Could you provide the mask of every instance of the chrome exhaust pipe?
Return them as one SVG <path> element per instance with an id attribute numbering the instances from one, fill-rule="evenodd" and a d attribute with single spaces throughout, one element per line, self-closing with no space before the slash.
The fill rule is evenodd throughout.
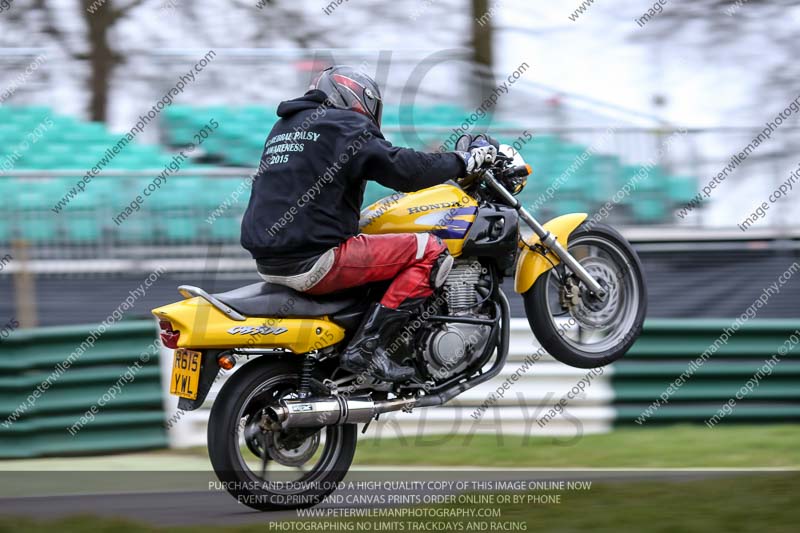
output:
<path id="1" fill-rule="evenodd" d="M 367 423 L 379 414 L 413 408 L 415 399 L 399 399 L 375 402 L 369 396 L 346 398 L 342 396 L 329 396 L 300 399 L 281 400 L 276 406 L 266 408 L 266 415 L 283 428 L 309 428 L 325 426 L 358 423 Z"/>

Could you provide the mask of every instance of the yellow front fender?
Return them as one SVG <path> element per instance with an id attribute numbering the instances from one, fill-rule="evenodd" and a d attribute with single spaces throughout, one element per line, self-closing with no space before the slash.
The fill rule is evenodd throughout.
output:
<path id="1" fill-rule="evenodd" d="M 561 261 L 553 252 L 547 252 L 547 257 L 533 251 L 521 241 L 522 250 L 517 260 L 515 276 L 515 292 L 524 293 L 528 291 L 539 277 Z M 589 216 L 585 213 L 574 213 L 560 216 L 545 223 L 544 228 L 554 235 L 562 246 L 567 247 L 569 237 L 582 222 Z M 531 246 L 540 241 L 534 234 L 526 243 Z"/>

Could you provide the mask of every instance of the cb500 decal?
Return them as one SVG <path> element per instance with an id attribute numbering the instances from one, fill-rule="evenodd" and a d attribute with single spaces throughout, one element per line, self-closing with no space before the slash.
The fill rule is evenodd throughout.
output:
<path id="1" fill-rule="evenodd" d="M 253 326 L 237 326 L 228 330 L 228 333 L 232 335 L 274 335 L 279 335 L 288 331 L 287 328 L 262 326 L 255 327 Z"/>

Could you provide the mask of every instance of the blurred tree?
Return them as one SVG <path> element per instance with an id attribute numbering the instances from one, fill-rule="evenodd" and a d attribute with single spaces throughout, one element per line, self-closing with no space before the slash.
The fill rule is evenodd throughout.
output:
<path id="1" fill-rule="evenodd" d="M 185 68 L 174 61 L 178 54 L 157 54 L 164 49 L 185 51 L 188 56 L 201 49 L 240 49 L 246 52 L 226 56 L 226 64 L 204 73 L 204 82 L 224 92 L 235 86 L 237 94 L 265 95 L 264 86 L 277 68 L 283 68 L 290 56 L 247 54 L 248 49 L 269 49 L 273 51 L 315 50 L 319 57 L 358 57 L 357 50 L 402 50 L 407 42 L 412 48 L 451 49 L 458 46 L 470 48 L 481 75 L 491 77 L 493 37 L 491 19 L 480 25 L 477 20 L 490 11 L 490 0 L 449 1 L 415 0 L 412 4 L 400 6 L 392 0 L 374 0 L 342 4 L 330 14 L 323 14 L 321 4 L 301 0 L 85 0 L 16 0 L 14 8 L 0 17 L 0 47 L 41 47 L 53 52 L 53 62 L 73 74 L 84 90 L 77 98 L 86 100 L 87 115 L 94 121 L 108 121 L 121 89 L 132 102 L 154 97 L 154 89 L 165 82 L 167 72 Z M 438 97 L 454 95 L 440 87 L 428 85 L 423 89 Z M 397 30 L 408 27 L 413 21 L 414 31 L 409 35 Z M 193 96 L 200 100 L 205 95 L 198 92 Z M 279 57 L 279 63 L 267 64 Z M 420 17 L 410 17 L 417 10 Z"/>
<path id="2" fill-rule="evenodd" d="M 80 0 L 77 13 L 85 25 L 85 36 L 74 30 L 69 23 L 70 17 L 64 15 L 62 6 L 55 6 L 50 0 L 32 0 L 25 6 L 23 0 L 0 23 L 3 45 L 19 46 L 23 41 L 26 46 L 37 46 L 33 41 L 44 35 L 46 42 L 37 44 L 46 46 L 55 45 L 62 49 L 68 58 L 88 62 L 89 73 L 86 85 L 90 96 L 88 109 L 90 118 L 96 121 L 106 121 L 107 115 L 110 86 L 115 67 L 124 61 L 124 56 L 110 45 L 110 35 L 115 26 L 133 10 L 149 0 L 131 0 L 124 4 L 110 0 Z M 25 37 L 24 41 L 20 40 L 20 35 Z"/>
<path id="3" fill-rule="evenodd" d="M 761 86 L 761 98 L 754 101 L 754 107 L 761 109 L 766 98 L 795 99 L 798 93 L 797 81 L 800 77 L 800 64 L 797 60 L 798 41 L 800 37 L 800 12 L 791 13 L 790 8 L 800 6 L 800 0 L 692 0 L 682 1 L 674 0 L 663 8 L 663 12 L 655 16 L 642 27 L 635 30 L 632 36 L 634 40 L 651 42 L 656 46 L 671 46 L 686 38 L 719 69 L 730 63 L 740 68 L 749 63 L 766 68 L 764 79 L 743 78 L 743 86 L 754 81 Z M 754 69 L 749 71 L 750 76 L 757 74 Z"/>
<path id="4" fill-rule="evenodd" d="M 492 14 L 489 10 L 489 0 L 472 0 L 472 16 L 473 14 L 472 26 L 473 36 L 472 41 L 474 52 L 474 59 L 477 64 L 483 65 L 491 70 L 493 63 L 492 18 Z"/>

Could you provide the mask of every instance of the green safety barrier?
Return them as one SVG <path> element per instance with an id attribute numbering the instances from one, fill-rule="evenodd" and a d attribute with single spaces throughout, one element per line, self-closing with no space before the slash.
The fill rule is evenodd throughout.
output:
<path id="1" fill-rule="evenodd" d="M 152 321 L 138 321 L 113 325 L 98 336 L 93 347 L 88 339 L 96 326 L 56 327 L 17 331 L 0 343 L 0 457 L 9 458 L 112 452 L 166 447 L 168 443 L 164 422 L 165 418 L 156 333 Z"/>
<path id="2" fill-rule="evenodd" d="M 101 335 L 95 344 L 78 357 L 29 405 L 32 395 L 87 338 L 93 326 L 44 328 L 18 331 L 0 344 L 0 457 L 9 458 L 114 452 L 166 447 L 168 443 L 164 423 L 163 394 L 167 394 L 161 384 L 156 333 L 151 321 L 116 324 Z M 736 405 L 722 423 L 787 422 L 800 420 L 800 347 L 786 343 L 800 328 L 800 320 L 749 320 L 695 370 L 691 366 L 731 325 L 733 320 L 651 320 L 646 323 L 644 333 L 624 359 L 609 367 L 614 393 L 612 402 L 617 424 L 641 427 L 635 422 L 683 372 L 692 372 L 646 419 L 647 424 L 705 421 L 716 414 L 783 346 L 788 351 Z M 114 388 L 120 386 L 114 397 L 99 408 L 93 422 L 80 418 Z M 137 369 L 131 381 L 119 381 L 133 368 Z"/>
<path id="3" fill-rule="evenodd" d="M 734 319 L 727 320 L 651 320 L 646 323 L 644 333 L 623 360 L 613 365 L 612 380 L 617 423 L 622 425 L 642 423 L 641 416 L 650 410 L 643 424 L 686 422 L 703 422 L 714 416 L 731 398 L 736 403 L 722 419 L 722 423 L 745 422 L 787 422 L 800 420 L 800 345 L 795 346 L 791 339 L 800 340 L 800 320 L 749 320 L 723 342 L 722 333 L 734 323 Z M 751 390 L 739 393 L 752 377 Z M 754 376 L 761 370 L 762 375 L 756 384 Z M 697 361 L 708 350 L 709 355 L 705 360 Z M 782 347 L 788 352 L 784 355 L 778 353 Z M 773 361 L 765 367 L 767 360 Z"/>

